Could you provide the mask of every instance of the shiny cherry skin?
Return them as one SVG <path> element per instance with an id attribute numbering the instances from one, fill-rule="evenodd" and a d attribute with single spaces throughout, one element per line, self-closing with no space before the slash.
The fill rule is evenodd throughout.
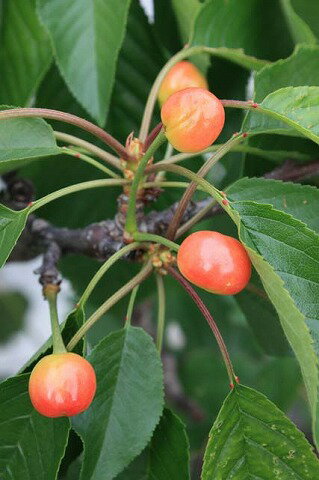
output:
<path id="1" fill-rule="evenodd" d="M 214 94 L 203 88 L 191 87 L 177 92 L 171 95 L 163 105 L 161 111 L 161 116 L 162 122 L 165 128 L 165 133 L 167 138 L 174 148 L 182 152 L 198 152 L 210 146 L 217 138 L 221 132 L 225 121 L 225 114 L 223 106 L 221 102 Z"/>
<path id="2" fill-rule="evenodd" d="M 79 355 L 74 353 L 59 353 L 45 356 L 38 363 L 34 368 L 31 374 L 29 382 L 29 393 L 31 401 L 35 409 L 44 416 L 51 417 L 73 416 L 82 412 L 88 408 L 94 397 L 96 389 L 96 377 L 95 372 L 91 364 L 85 359 Z"/>
<path id="3" fill-rule="evenodd" d="M 213 293 L 224 295 L 233 295 L 238 293 L 243 290 L 249 281 L 251 274 L 251 261 L 243 245 L 235 238 L 213 231 L 198 231 L 188 236 L 182 243 L 179 249 L 177 257 L 178 268 L 185 278 L 195 285 Z"/>
<path id="4" fill-rule="evenodd" d="M 204 89 L 208 89 L 208 85 L 205 78 L 195 65 L 190 62 L 186 61 L 182 61 L 175 64 L 169 71 L 164 78 L 160 87 L 158 95 L 158 99 L 161 106 L 172 94 L 189 87 L 199 87 Z"/>

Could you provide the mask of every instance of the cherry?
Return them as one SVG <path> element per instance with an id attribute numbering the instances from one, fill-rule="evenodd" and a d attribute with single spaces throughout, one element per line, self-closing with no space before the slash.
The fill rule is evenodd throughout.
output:
<path id="1" fill-rule="evenodd" d="M 162 122 L 165 127 L 165 134 L 171 144 L 178 150 L 184 152 L 198 152 L 210 146 L 216 139 L 219 135 L 224 125 L 225 118 L 225 114 L 223 106 L 219 99 L 209 91 L 202 88 L 192 87 L 177 92 L 171 95 L 161 108 L 161 116 Z"/>
<path id="2" fill-rule="evenodd" d="M 247 284 L 251 275 L 251 261 L 243 245 L 235 238 L 213 231 L 198 231 L 188 236 L 182 243 L 178 251 L 177 260 L 178 267 L 182 274 L 186 278 L 192 283 L 210 292 L 225 295 L 232 295 L 240 292 Z"/>
<path id="3" fill-rule="evenodd" d="M 206 79 L 198 69 L 191 63 L 187 61 L 182 61 L 175 64 L 169 71 L 164 78 L 160 87 L 158 94 L 158 99 L 161 106 L 173 93 L 191 87 L 199 87 L 204 89 L 208 89 L 208 85 Z"/>
<path id="4" fill-rule="evenodd" d="M 47 355 L 41 359 L 32 371 L 29 382 L 29 393 L 31 401 L 35 409 L 44 416 L 51 417 L 72 416 L 80 413 L 87 409 L 91 403 L 94 397 L 96 389 L 96 378 L 94 370 L 91 364 L 85 359 L 78 354 L 66 352 Z"/>

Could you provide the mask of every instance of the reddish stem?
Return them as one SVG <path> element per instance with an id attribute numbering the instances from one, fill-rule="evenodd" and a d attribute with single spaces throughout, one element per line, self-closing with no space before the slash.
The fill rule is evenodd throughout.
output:
<path id="1" fill-rule="evenodd" d="M 101 128 L 90 122 L 84 119 L 69 113 L 59 111 L 50 109 L 34 108 L 14 108 L 16 109 L 11 109 L 0 111 L 0 118 L 38 117 L 60 121 L 74 125 L 92 134 L 103 141 L 103 142 L 109 146 L 124 159 L 128 160 L 129 156 L 124 146 L 108 133 Z"/>
<path id="2" fill-rule="evenodd" d="M 144 151 L 146 151 L 153 142 L 161 130 L 164 124 L 160 123 L 158 124 L 157 124 L 148 136 L 145 141 L 144 146 Z"/>
<path id="3" fill-rule="evenodd" d="M 229 377 L 231 389 L 234 385 L 234 381 L 238 383 L 238 378 L 235 374 L 234 370 L 227 348 L 220 332 L 217 325 L 214 320 L 211 314 L 202 300 L 197 293 L 185 278 L 174 268 L 169 265 L 165 267 L 168 272 L 180 283 L 185 290 L 191 297 L 207 321 L 215 337 L 222 355 L 227 371 Z"/>

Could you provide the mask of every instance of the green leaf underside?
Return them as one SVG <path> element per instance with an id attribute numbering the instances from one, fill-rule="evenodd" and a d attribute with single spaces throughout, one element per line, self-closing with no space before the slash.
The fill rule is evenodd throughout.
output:
<path id="1" fill-rule="evenodd" d="M 319 477 L 319 463 L 304 436 L 276 406 L 260 393 L 242 385 L 236 385 L 235 389 L 230 392 L 210 432 L 208 444 L 206 449 L 201 480 L 272 480 L 276 479 L 285 480 L 313 480 Z"/>
<path id="2" fill-rule="evenodd" d="M 3 20 L 1 30 L 0 63 L 1 80 L 0 85 L 0 103 L 7 103 L 18 106 L 27 106 L 38 85 L 42 79 L 50 64 L 52 57 L 50 42 L 47 34 L 40 23 L 35 10 L 36 0 L 11 0 L 8 2 L 3 2 Z"/>
<path id="3" fill-rule="evenodd" d="M 58 66 L 70 90 L 88 113 L 102 125 L 104 124 L 114 82 L 115 69 L 118 55 L 124 37 L 126 22 L 130 0 L 93 0 L 89 2 L 85 0 L 65 0 L 53 2 L 49 0 L 39 0 L 39 14 L 50 35 Z"/>
<path id="4" fill-rule="evenodd" d="M 15 245 L 25 226 L 26 222 L 29 212 L 29 208 L 19 211 L 14 211 L 0 204 L 0 268 L 3 266 Z"/>
<path id="5" fill-rule="evenodd" d="M 29 375 L 21 375 L 4 381 L 0 387 L 0 480 L 55 480 L 60 462 L 64 454 L 70 426 L 68 418 L 51 419 L 38 414 L 34 409 L 29 399 L 28 386 Z"/>
<path id="6" fill-rule="evenodd" d="M 165 408 L 159 423 L 156 428 L 152 437 L 150 444 L 120 475 L 115 478 L 118 480 L 189 480 L 189 444 L 184 425 L 179 418 L 168 409 Z"/>
<path id="7" fill-rule="evenodd" d="M 90 408 L 82 414 L 74 418 L 73 426 L 84 442 L 84 460 L 80 478 L 84 480 L 112 479 L 126 467 L 146 446 L 159 420 L 163 407 L 163 383 L 161 363 L 153 341 L 142 329 L 129 327 L 109 335 L 95 348 L 89 358 L 96 371 L 98 388 L 95 398 Z"/>
<path id="8" fill-rule="evenodd" d="M 61 152 L 56 143 L 52 129 L 44 120 L 35 118 L 13 118 L 11 119 L 0 119 L 0 173 L 15 169 L 27 163 L 32 160 L 36 160 L 40 157 L 50 156 L 60 154 Z M 11 107 L 1 107 L 1 109 L 6 109 Z"/>
<path id="9" fill-rule="evenodd" d="M 237 202 L 242 200 L 265 204 L 271 204 L 276 210 L 280 210 L 291 215 L 295 218 L 306 224 L 309 228 L 319 233 L 319 219 L 317 210 L 319 203 L 319 189 L 313 186 L 308 185 L 304 185 L 276 180 L 257 178 L 243 178 L 236 182 L 227 189 L 227 195 L 231 201 Z"/>
<path id="10" fill-rule="evenodd" d="M 280 89 L 268 95 L 260 104 L 260 113 L 250 112 L 244 124 L 244 129 L 249 130 L 254 134 L 261 133 L 275 133 L 287 135 L 288 134 L 296 135 L 298 133 L 303 135 L 319 144 L 319 87 L 315 86 L 312 87 L 305 86 L 301 87 L 288 87 Z"/>
<path id="11" fill-rule="evenodd" d="M 283 24 L 279 20 L 281 13 L 276 2 L 271 1 L 271 6 L 268 5 L 268 10 L 272 11 L 271 20 L 264 8 L 262 10 L 259 0 L 247 0 L 238 4 L 237 0 L 213 0 L 205 3 L 195 20 L 193 34 L 190 41 L 190 45 L 205 45 L 216 50 L 217 54 L 246 68 L 254 70 L 259 70 L 269 62 L 261 60 L 274 55 L 281 57 L 287 55 L 291 46 L 287 38 L 283 41 Z M 276 44 L 276 49 L 270 50 L 265 39 L 269 32 L 269 27 L 272 31 L 272 37 L 281 37 L 281 41 L 271 43 L 273 48 Z M 264 36 L 260 30 L 261 22 L 265 32 Z"/>
<path id="12" fill-rule="evenodd" d="M 269 205 L 245 201 L 232 203 L 232 207 L 238 213 L 240 220 L 239 228 L 241 241 L 249 248 L 249 253 L 254 266 L 259 274 L 267 294 L 275 307 L 279 316 L 284 331 L 299 363 L 307 389 L 313 420 L 315 442 L 319 443 L 319 431 L 316 424 L 318 400 L 317 392 L 318 384 L 318 357 L 319 351 L 314 341 L 317 332 L 318 318 L 319 279 L 318 275 L 319 255 L 319 237 L 301 222 Z"/>

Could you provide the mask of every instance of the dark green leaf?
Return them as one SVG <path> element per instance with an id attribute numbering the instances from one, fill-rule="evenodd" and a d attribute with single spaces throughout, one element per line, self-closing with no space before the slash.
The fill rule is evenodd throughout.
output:
<path id="1" fill-rule="evenodd" d="M 189 448 L 188 439 L 186 434 L 185 427 L 179 418 L 173 413 L 169 409 L 165 408 L 162 416 L 149 445 L 140 456 L 135 459 L 115 480 L 189 480 Z"/>
<path id="2" fill-rule="evenodd" d="M 201 480 L 222 480 L 227 478 L 237 480 L 257 479 L 308 480 L 317 478 L 319 474 L 319 463 L 306 439 L 280 410 L 263 395 L 239 384 L 228 396 L 212 428 L 206 450 Z"/>
<path id="3" fill-rule="evenodd" d="M 82 414 L 74 418 L 73 423 L 74 427 L 83 440 L 84 444 L 84 458 L 81 479 L 85 480 L 112 479 L 126 467 L 142 450 L 146 446 L 159 419 L 163 408 L 163 382 L 161 365 L 159 357 L 152 340 L 142 329 L 131 327 L 109 334 L 94 350 L 88 358 L 96 370 L 98 388 L 95 398 L 90 408 Z"/>
<path id="4" fill-rule="evenodd" d="M 93 0 L 89 2 L 85 0 L 65 0 L 61 2 L 53 2 L 49 0 L 39 0 L 39 14 L 50 34 L 57 62 L 61 72 L 69 88 L 85 109 L 102 125 L 104 124 L 114 82 L 115 70 L 118 54 L 124 37 L 126 21 L 130 0 Z"/>
<path id="5" fill-rule="evenodd" d="M 282 7 L 284 12 L 293 37 L 296 43 L 316 43 L 316 36 L 319 37 L 319 30 L 317 21 L 319 14 L 319 3 L 315 0 L 307 0 L 306 2 L 302 0 L 281 0 Z"/>
<path id="6" fill-rule="evenodd" d="M 18 211 L 14 211 L 0 204 L 0 268 L 5 263 L 15 245 L 25 226 L 26 222 L 30 209 L 28 208 Z"/>
<path id="7" fill-rule="evenodd" d="M 50 64 L 52 56 L 49 38 L 43 27 L 38 20 L 35 9 L 36 0 L 11 0 L 3 4 L 3 20 L 1 28 L 0 67 L 0 74 L 1 78 L 0 87 L 0 103 L 9 104 L 19 106 L 27 106 L 31 99 Z"/>
<path id="8" fill-rule="evenodd" d="M 56 155 L 60 153 L 60 149 L 57 146 L 52 129 L 46 122 L 41 119 L 31 118 L 18 118 L 14 119 L 0 119 L 0 173 L 15 169 L 33 160 L 37 160 L 41 157 Z"/>
<path id="9" fill-rule="evenodd" d="M 29 375 L 22 375 L 9 379 L 1 384 L 0 391 L 0 480 L 24 480 L 28 479 L 47 480 L 55 480 L 59 466 L 65 450 L 70 426 L 68 418 L 50 419 L 37 413 L 30 402 L 28 391 L 28 385 Z"/>
<path id="10" fill-rule="evenodd" d="M 319 237 L 301 222 L 269 205 L 245 201 L 231 203 L 239 217 L 238 222 L 241 240 L 246 244 L 253 264 L 260 276 L 264 287 L 268 296 L 277 310 L 283 329 L 299 362 L 308 393 L 313 419 L 315 441 L 319 442 L 319 428 L 316 424 L 318 399 L 317 393 L 318 379 L 318 364 L 316 346 L 314 342 L 316 327 L 319 319 L 317 306 L 319 290 L 318 272 L 319 256 Z"/>
<path id="11" fill-rule="evenodd" d="M 267 63 L 259 58 L 272 60 L 289 55 L 292 46 L 287 29 L 283 34 L 285 28 L 281 11 L 277 1 L 269 0 L 266 9 L 260 0 L 246 0 L 240 3 L 236 0 L 210 0 L 204 4 L 195 21 L 193 34 L 190 44 L 195 45 L 205 45 L 217 50 L 211 53 L 223 57 L 249 69 L 259 70 Z M 271 31 L 272 42 L 268 42 Z"/>
<path id="12" fill-rule="evenodd" d="M 28 304 L 27 300 L 21 293 L 17 292 L 1 292 L 0 297 L 0 309 L 1 313 L 0 332 L 0 343 L 5 342 L 10 338 L 12 334 L 22 329 L 24 322 L 24 317 L 26 309 Z"/>
<path id="13" fill-rule="evenodd" d="M 232 185 L 227 190 L 227 194 L 231 201 L 242 201 L 249 200 L 264 204 L 270 204 L 276 209 L 287 213 L 306 224 L 310 228 L 319 233 L 319 220 L 317 210 L 316 210 L 319 203 L 319 189 L 313 186 L 304 185 L 276 180 L 257 178 L 243 178 Z"/>

